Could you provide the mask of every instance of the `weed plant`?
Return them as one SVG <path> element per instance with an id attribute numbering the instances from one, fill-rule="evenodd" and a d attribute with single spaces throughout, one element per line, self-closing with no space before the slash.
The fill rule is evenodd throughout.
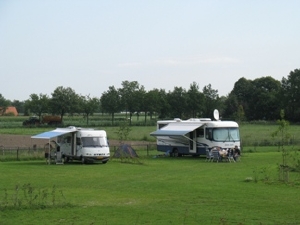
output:
<path id="1" fill-rule="evenodd" d="M 42 209 L 54 207 L 58 208 L 63 207 L 71 206 L 66 200 L 62 190 L 58 190 L 54 184 L 51 190 L 47 188 L 39 189 L 34 188 L 30 183 L 22 185 L 17 184 L 13 190 L 10 190 L 6 188 L 3 189 L 3 196 L 0 202 L 0 210 L 11 210 L 34 209 Z"/>

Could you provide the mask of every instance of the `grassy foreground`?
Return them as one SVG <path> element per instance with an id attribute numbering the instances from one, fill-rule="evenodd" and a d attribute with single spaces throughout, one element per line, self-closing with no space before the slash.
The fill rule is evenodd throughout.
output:
<path id="1" fill-rule="evenodd" d="M 190 157 L 174 158 L 165 157 L 140 159 L 141 164 L 137 163 L 122 163 L 115 159 L 105 164 L 93 164 L 83 165 L 76 163 L 61 165 L 46 165 L 44 161 L 0 162 L 0 178 L 1 182 L 0 199 L 0 224 L 72 224 L 76 225 L 83 224 L 216 224 L 300 224 L 299 188 L 300 178 L 298 173 L 291 173 L 290 176 L 294 183 L 286 184 L 278 182 L 277 164 L 282 160 L 279 152 L 261 153 L 246 153 L 239 163 L 215 163 L 205 162 L 205 158 L 194 158 Z M 42 204 L 35 204 L 36 200 Z"/>

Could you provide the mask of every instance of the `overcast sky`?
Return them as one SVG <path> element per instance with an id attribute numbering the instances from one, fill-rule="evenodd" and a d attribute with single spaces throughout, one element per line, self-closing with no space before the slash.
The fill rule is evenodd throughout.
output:
<path id="1" fill-rule="evenodd" d="M 5 99 L 22 101 L 28 99 L 31 93 L 50 95 L 58 86 L 71 87 L 76 93 L 93 97 L 100 97 L 110 86 L 121 87 L 122 81 L 138 81 L 147 91 L 155 88 L 173 91 L 175 86 L 188 89 L 193 82 L 197 83 L 201 91 L 204 86 L 211 84 L 213 89 L 218 90 L 219 95 L 227 95 L 233 88 L 235 82 L 242 77 L 252 80 L 266 76 L 270 76 L 279 81 L 295 69 L 300 68 L 300 0 L 135 0 L 0 0 L 0 93 Z"/>

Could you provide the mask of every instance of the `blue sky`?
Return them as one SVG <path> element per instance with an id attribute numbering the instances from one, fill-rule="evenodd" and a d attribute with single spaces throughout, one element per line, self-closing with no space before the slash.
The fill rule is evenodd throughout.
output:
<path id="1" fill-rule="evenodd" d="M 172 91 L 175 86 L 188 89 L 193 82 L 197 83 L 200 89 L 209 84 L 222 95 L 227 95 L 233 88 L 235 82 L 242 77 L 251 80 L 267 76 L 271 76 L 279 81 L 293 70 L 299 68 L 300 56 L 300 16 L 299 11 L 300 1 L 296 0 L 255 0 L 251 1 L 241 0 L 185 0 L 123 0 L 99 1 L 85 0 L 0 0 L 0 93 L 8 100 L 27 100 L 32 93 L 50 95 L 58 86 L 71 87 L 76 93 L 98 98 L 110 85 L 120 89 L 122 80 L 137 81 L 148 90 L 158 88 Z"/>

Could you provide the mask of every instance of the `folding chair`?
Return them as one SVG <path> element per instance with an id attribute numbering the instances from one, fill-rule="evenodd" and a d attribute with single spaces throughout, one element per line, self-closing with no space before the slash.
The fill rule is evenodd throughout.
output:
<path id="1" fill-rule="evenodd" d="M 206 161 L 210 161 L 214 158 L 213 157 L 210 151 L 207 149 L 206 152 Z"/>
<path id="2" fill-rule="evenodd" d="M 228 161 L 231 162 L 236 162 L 233 156 L 233 150 L 229 149 L 228 152 L 229 150 L 228 155 Z"/>
<path id="3" fill-rule="evenodd" d="M 220 161 L 220 157 L 219 152 L 216 148 L 213 148 L 211 151 L 212 155 L 212 159 L 211 162 L 215 162 L 213 161 L 219 162 Z"/>

